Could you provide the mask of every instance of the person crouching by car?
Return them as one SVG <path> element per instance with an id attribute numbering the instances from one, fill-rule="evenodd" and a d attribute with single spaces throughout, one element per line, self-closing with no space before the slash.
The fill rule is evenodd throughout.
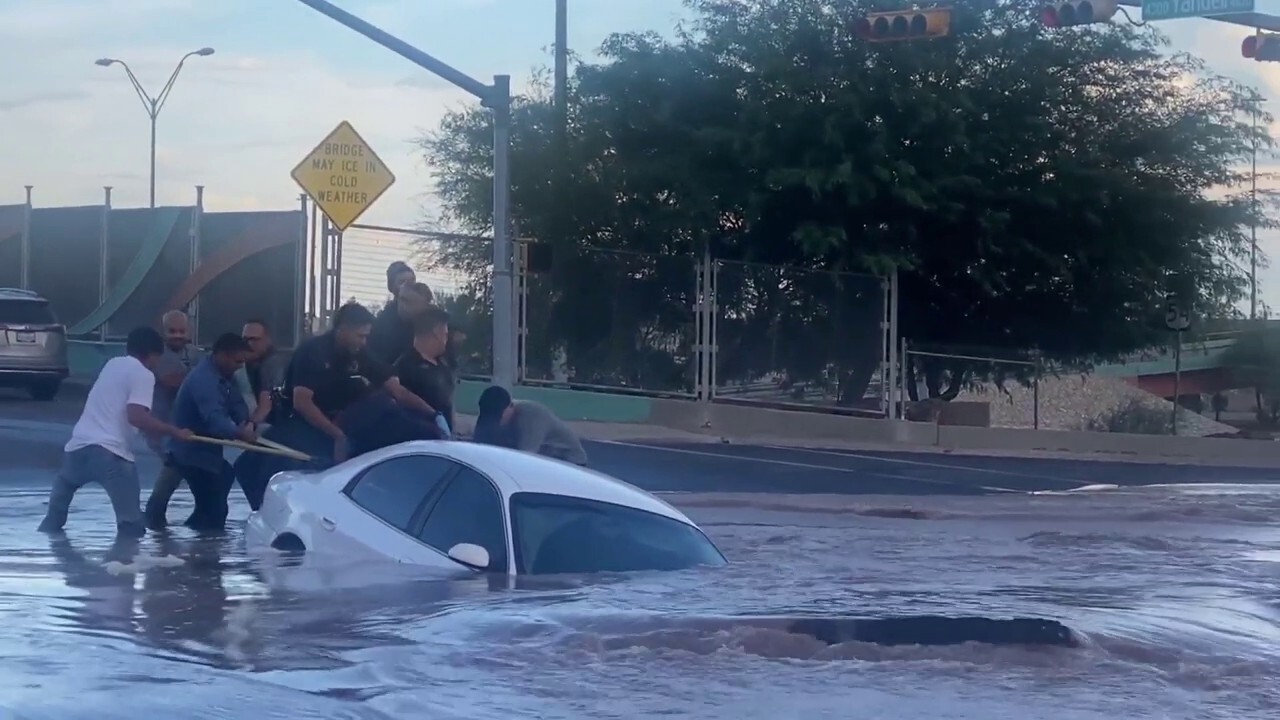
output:
<path id="1" fill-rule="evenodd" d="M 226 440 L 256 441 L 257 434 L 244 399 L 232 379 L 252 350 L 239 334 L 225 333 L 214 342 L 210 356 L 193 368 L 181 385 L 173 405 L 173 423 L 200 436 Z M 175 467 L 188 485 L 195 499 L 195 509 L 185 525 L 200 530 L 220 530 L 225 526 L 228 510 L 227 498 L 235 478 L 232 468 L 224 458 L 224 446 L 198 441 L 173 441 L 170 445 L 170 453 Z"/>
<path id="2" fill-rule="evenodd" d="M 396 372 L 402 385 L 436 410 L 437 414 L 433 419 L 439 427 L 445 439 L 450 439 L 455 432 L 453 400 L 456 385 L 453 372 L 446 357 L 450 333 L 448 313 L 439 307 L 430 306 L 415 318 L 414 333 L 412 345 L 396 362 Z"/>
<path id="3" fill-rule="evenodd" d="M 543 405 L 532 401 L 513 401 L 507 390 L 497 385 L 488 387 L 481 395 L 479 401 L 479 412 L 473 437 L 476 442 L 503 446 L 550 457 L 582 466 L 587 466 L 587 456 L 578 437 L 568 425 Z"/>

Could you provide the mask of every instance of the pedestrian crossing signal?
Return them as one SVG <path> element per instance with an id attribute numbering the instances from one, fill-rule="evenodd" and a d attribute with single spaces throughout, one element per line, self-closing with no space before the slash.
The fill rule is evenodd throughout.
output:
<path id="1" fill-rule="evenodd" d="M 1042 6 L 1040 16 L 1042 24 L 1051 28 L 1056 28 L 1106 22 L 1114 16 L 1118 8 L 1118 0 L 1070 0 L 1066 2 L 1049 2 Z"/>
<path id="2" fill-rule="evenodd" d="M 872 13 L 858 20 L 856 27 L 856 32 L 858 36 L 870 42 L 885 42 L 940 37 L 949 35 L 952 9 L 948 7 L 919 10 L 895 11 Z"/>
<path id="3" fill-rule="evenodd" d="M 1245 38 L 1242 44 L 1242 57 L 1260 62 L 1266 61 L 1271 62 L 1280 61 L 1280 35 L 1268 33 L 1259 33 Z"/>

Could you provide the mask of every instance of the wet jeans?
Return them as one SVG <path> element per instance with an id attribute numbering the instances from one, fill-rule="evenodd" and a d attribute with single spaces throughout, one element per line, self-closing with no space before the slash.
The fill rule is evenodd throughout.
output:
<path id="1" fill-rule="evenodd" d="M 125 459 L 100 446 L 90 445 L 65 454 L 62 467 L 54 479 L 49 498 L 47 513 L 39 528 L 43 532 L 61 532 L 67 520 L 70 506 L 76 492 L 86 484 L 96 482 L 104 488 L 113 507 L 119 534 L 140 535 L 145 534 L 140 506 L 140 484 L 135 463 Z"/>
<path id="2" fill-rule="evenodd" d="M 184 523 L 189 527 L 199 530 L 215 531 L 224 529 L 229 510 L 228 498 L 231 487 L 235 481 L 235 476 L 231 465 L 224 460 L 218 470 L 202 467 L 189 466 L 178 463 L 173 464 L 176 470 L 187 483 L 195 501 L 195 507 L 191 515 Z"/>
<path id="3" fill-rule="evenodd" d="M 167 455 L 161 455 L 164 459 L 164 464 L 147 500 L 145 508 L 145 516 L 149 528 L 159 530 L 166 526 L 167 522 L 166 518 L 167 508 L 172 496 L 181 485 L 183 480 L 180 473 Z"/>

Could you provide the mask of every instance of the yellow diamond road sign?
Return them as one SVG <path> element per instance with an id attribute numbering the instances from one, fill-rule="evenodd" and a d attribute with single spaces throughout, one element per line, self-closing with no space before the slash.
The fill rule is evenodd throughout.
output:
<path id="1" fill-rule="evenodd" d="M 395 177 L 348 121 L 342 121 L 292 172 L 292 176 L 338 229 L 343 232 L 358 219 L 395 181 Z"/>

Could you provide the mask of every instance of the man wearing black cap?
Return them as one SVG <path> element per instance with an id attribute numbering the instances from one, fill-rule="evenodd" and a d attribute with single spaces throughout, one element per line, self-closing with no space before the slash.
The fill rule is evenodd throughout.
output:
<path id="1" fill-rule="evenodd" d="M 568 426 L 545 406 L 532 401 L 513 401 L 508 391 L 500 386 L 489 386 L 479 398 L 479 413 L 474 434 L 476 442 L 503 446 L 550 457 L 583 466 L 587 466 L 587 457 L 578 437 Z"/>

